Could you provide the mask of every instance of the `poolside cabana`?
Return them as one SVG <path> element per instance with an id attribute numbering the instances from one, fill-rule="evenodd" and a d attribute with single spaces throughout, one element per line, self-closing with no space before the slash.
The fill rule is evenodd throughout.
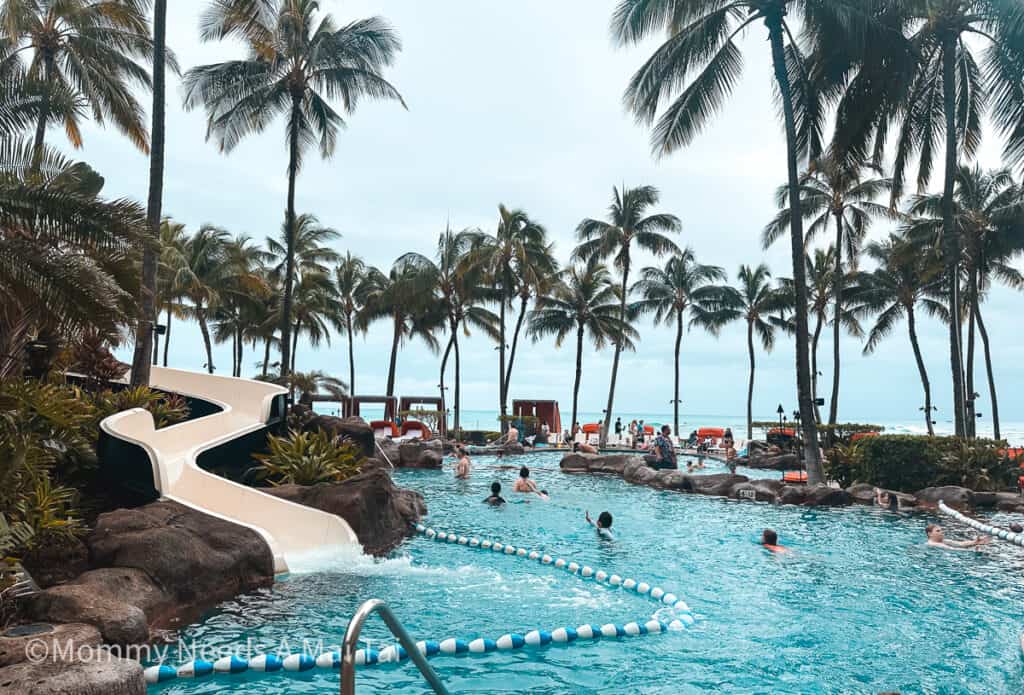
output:
<path id="1" fill-rule="evenodd" d="M 342 410 L 343 417 L 361 417 L 360 408 L 361 404 L 383 404 L 384 408 L 383 420 L 391 422 L 395 422 L 397 410 L 397 398 L 393 396 L 357 395 L 350 399 L 341 400 Z"/>
<path id="2" fill-rule="evenodd" d="M 398 410 L 399 414 L 417 410 L 422 410 L 437 414 L 436 422 L 437 434 L 442 437 L 447 437 L 447 416 L 442 398 L 436 397 L 418 397 L 402 396 Z M 407 422 L 403 422 L 402 429 L 403 435 L 407 434 L 410 428 L 405 427 L 413 422 L 407 418 Z M 424 425 L 425 430 L 423 434 L 424 438 L 430 438 L 430 429 Z"/>
<path id="3" fill-rule="evenodd" d="M 558 401 L 549 400 L 513 400 L 512 407 L 512 416 L 522 420 L 521 435 L 530 436 L 539 434 L 541 425 L 546 424 L 552 436 L 558 439 L 562 430 Z"/>

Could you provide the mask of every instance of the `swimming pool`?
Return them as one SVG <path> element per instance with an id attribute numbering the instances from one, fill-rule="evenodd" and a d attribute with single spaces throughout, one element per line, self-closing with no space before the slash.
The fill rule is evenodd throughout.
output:
<path id="1" fill-rule="evenodd" d="M 505 492 L 510 504 L 497 509 L 480 504 L 494 478 L 509 490 L 517 472 L 488 467 L 499 462 L 478 456 L 471 481 L 454 481 L 450 471 L 400 470 L 394 474 L 399 484 L 422 491 L 431 510 L 425 522 L 437 528 L 524 545 L 660 584 L 684 599 L 701 619 L 688 631 L 473 656 L 439 657 L 432 662 L 453 693 L 567 693 L 601 691 L 661 694 L 700 692 L 875 693 L 886 690 L 932 693 L 1019 693 L 1023 676 L 1018 644 L 1024 588 L 1019 581 L 1024 555 L 1018 548 L 995 544 L 976 554 L 927 549 L 922 542 L 926 516 L 906 520 L 864 509 L 806 509 L 733 502 L 628 485 L 619 478 L 563 475 L 556 470 L 558 457 L 538 453 L 500 462 L 530 465 L 538 484 L 553 494 L 549 503 Z M 385 598 L 416 639 L 469 638 L 587 623 L 625 622 L 651 616 L 657 608 L 649 600 L 520 559 L 417 538 L 410 539 L 391 559 L 311 558 L 271 590 L 233 600 L 182 635 L 207 647 L 277 647 L 283 639 L 298 650 L 303 639 L 336 646 L 353 611 L 365 598 Z M 174 682 L 151 689 L 160 693 L 323 693 L 338 689 L 338 672 L 314 670 L 303 674 L 249 674 Z M 364 692 L 424 693 L 425 685 L 415 668 L 409 663 L 362 669 L 357 680 Z M 584 511 L 612 510 L 616 540 L 602 543 L 582 520 Z M 755 543 L 762 527 L 777 528 L 781 541 L 795 549 L 791 556 L 772 556 Z M 384 625 L 372 618 L 363 635 L 391 643 Z"/>

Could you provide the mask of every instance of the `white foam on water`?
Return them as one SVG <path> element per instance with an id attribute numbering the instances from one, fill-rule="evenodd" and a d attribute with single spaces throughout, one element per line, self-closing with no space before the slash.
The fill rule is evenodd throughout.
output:
<path id="1" fill-rule="evenodd" d="M 471 565 L 447 566 L 426 566 L 414 563 L 410 554 L 389 558 L 377 558 L 364 554 L 359 546 L 349 545 L 319 548 L 309 552 L 290 554 L 286 557 L 291 575 L 302 575 L 320 573 L 337 573 L 368 577 L 407 576 L 450 576 L 454 574 L 465 575 L 484 574 L 489 572 L 483 568 Z"/>

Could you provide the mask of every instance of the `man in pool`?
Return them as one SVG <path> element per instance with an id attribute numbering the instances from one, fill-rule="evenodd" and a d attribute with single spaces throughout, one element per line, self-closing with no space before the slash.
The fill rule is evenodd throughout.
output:
<path id="1" fill-rule="evenodd" d="M 589 511 L 585 511 L 585 519 L 588 524 L 594 526 L 600 536 L 609 539 L 613 537 L 610 530 L 613 521 L 612 516 L 609 512 L 605 511 L 601 512 L 595 522 L 590 516 Z"/>
<path id="2" fill-rule="evenodd" d="M 599 453 L 597 448 L 590 444 L 585 442 L 573 442 L 573 453 L 582 453 L 595 454 Z"/>
<path id="3" fill-rule="evenodd" d="M 762 546 L 771 552 L 781 554 L 790 552 L 788 548 L 779 544 L 777 533 L 772 529 L 764 529 L 761 541 Z"/>
<path id="4" fill-rule="evenodd" d="M 471 464 L 467 450 L 463 447 L 460 446 L 456 452 L 459 457 L 455 469 L 455 478 L 464 480 L 470 478 Z"/>
<path id="5" fill-rule="evenodd" d="M 980 537 L 967 541 L 961 541 L 946 539 L 942 527 L 935 524 L 929 524 L 926 528 L 927 541 L 926 545 L 951 550 L 970 550 L 992 542 L 989 537 Z"/>
<path id="6" fill-rule="evenodd" d="M 678 468 L 674 447 L 669 437 L 671 429 L 668 425 L 663 425 L 652 446 L 652 453 L 644 456 L 644 459 L 648 466 L 657 469 L 674 469 Z"/>
<path id="7" fill-rule="evenodd" d="M 520 468 L 519 477 L 516 481 L 513 488 L 515 492 L 524 493 L 531 493 L 540 494 L 538 489 L 534 481 L 530 480 L 530 472 L 528 467 L 524 466 Z"/>
<path id="8" fill-rule="evenodd" d="M 501 496 L 501 483 L 496 481 L 491 484 L 491 495 L 484 500 L 484 503 L 493 506 L 501 506 L 507 502 Z"/>

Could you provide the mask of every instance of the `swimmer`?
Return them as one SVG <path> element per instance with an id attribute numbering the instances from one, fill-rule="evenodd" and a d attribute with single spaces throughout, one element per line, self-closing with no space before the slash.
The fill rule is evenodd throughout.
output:
<path id="1" fill-rule="evenodd" d="M 578 453 L 597 454 L 599 449 L 588 443 L 584 442 L 582 443 L 573 443 L 573 449 L 574 453 Z"/>
<path id="2" fill-rule="evenodd" d="M 529 478 L 530 474 L 529 468 L 525 466 L 520 468 L 519 477 L 516 481 L 513 488 L 515 492 L 524 493 L 531 493 L 540 494 L 540 493 L 535 483 Z"/>
<path id="3" fill-rule="evenodd" d="M 786 553 L 790 552 L 789 548 L 783 546 L 778 543 L 778 537 L 776 532 L 772 529 L 764 529 L 761 541 L 762 546 L 774 553 Z"/>
<path id="4" fill-rule="evenodd" d="M 493 506 L 501 506 L 507 502 L 501 496 L 501 483 L 496 481 L 491 484 L 491 495 L 484 500 L 484 503 Z"/>
<path id="5" fill-rule="evenodd" d="M 898 496 L 894 494 L 876 487 L 874 488 L 875 498 L 875 504 L 880 507 L 888 509 L 889 511 L 898 512 L 900 509 L 900 501 Z"/>
<path id="6" fill-rule="evenodd" d="M 471 464 L 467 450 L 460 446 L 457 451 L 459 458 L 456 464 L 455 473 L 455 478 L 464 480 L 470 478 Z"/>
<path id="7" fill-rule="evenodd" d="M 977 548 L 978 546 L 990 543 L 991 539 L 987 537 L 978 537 L 969 541 L 959 541 L 946 539 L 942 527 L 935 524 L 929 524 L 926 528 L 927 541 L 926 545 L 951 550 L 969 550 Z"/>
<path id="8" fill-rule="evenodd" d="M 585 519 L 588 524 L 594 526 L 600 536 L 606 538 L 613 538 L 610 530 L 613 521 L 612 516 L 609 512 L 604 511 L 599 514 L 596 522 L 590 518 L 589 511 L 585 511 Z"/>

